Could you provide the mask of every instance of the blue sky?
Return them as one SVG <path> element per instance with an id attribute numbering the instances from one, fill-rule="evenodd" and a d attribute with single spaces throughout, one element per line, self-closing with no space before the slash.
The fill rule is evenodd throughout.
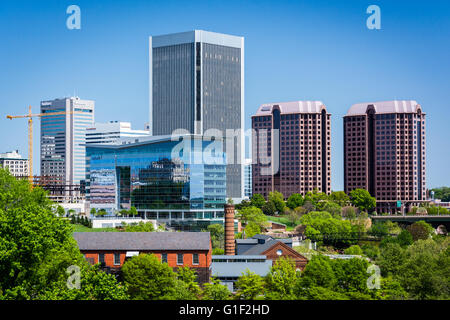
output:
<path id="1" fill-rule="evenodd" d="M 25 114 L 30 103 L 37 113 L 40 100 L 73 95 L 96 101 L 96 121 L 102 122 L 112 120 L 131 121 L 134 129 L 142 129 L 148 118 L 148 36 L 199 29 L 245 36 L 245 103 L 246 127 L 250 127 L 250 117 L 262 103 L 298 100 L 322 100 L 332 115 L 332 189 L 343 190 L 342 117 L 353 103 L 398 99 L 418 100 L 427 114 L 427 187 L 450 185 L 450 171 L 448 167 L 450 156 L 449 126 L 450 122 L 450 1 L 322 1 L 234 1 L 170 1 L 103 1 L 65 0 L 43 1 L 1 0 L 0 5 L 0 152 L 16 149 L 27 156 L 27 120 L 6 120 L 6 114 Z M 69 30 L 66 26 L 66 7 L 76 3 L 81 9 L 81 30 Z M 381 30 L 369 30 L 366 26 L 366 8 L 373 3 L 381 8 Z M 35 121 L 34 172 L 39 169 L 39 121 Z"/>

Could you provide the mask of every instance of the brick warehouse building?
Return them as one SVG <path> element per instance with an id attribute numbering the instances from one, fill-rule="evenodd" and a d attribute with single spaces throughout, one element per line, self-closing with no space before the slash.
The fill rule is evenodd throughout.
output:
<path id="1" fill-rule="evenodd" d="M 319 101 L 296 101 L 261 105 L 252 119 L 252 156 L 253 160 L 252 171 L 252 192 L 262 194 L 266 199 L 270 191 L 280 191 L 287 198 L 293 193 L 305 194 L 316 189 L 328 194 L 331 192 L 331 114 L 327 113 L 325 105 Z"/>
<path id="2" fill-rule="evenodd" d="M 210 232 L 75 232 L 74 237 L 78 244 L 80 251 L 91 264 L 101 263 L 104 268 L 114 273 L 118 272 L 127 258 L 143 253 L 150 254 L 154 254 L 163 262 L 165 262 L 176 271 L 180 267 L 188 267 L 192 268 L 196 271 L 199 283 L 209 282 L 212 251 L 210 236 Z"/>
<path id="3" fill-rule="evenodd" d="M 399 210 L 403 210 L 420 203 L 426 201 L 425 172 L 425 116 L 420 105 L 415 101 L 390 101 L 361 103 L 353 105 L 344 117 L 344 187 L 347 194 L 354 189 L 361 188 L 368 190 L 370 194 L 377 199 L 377 211 L 394 213 Z M 397 208 L 397 201 L 401 201 L 401 208 Z"/>

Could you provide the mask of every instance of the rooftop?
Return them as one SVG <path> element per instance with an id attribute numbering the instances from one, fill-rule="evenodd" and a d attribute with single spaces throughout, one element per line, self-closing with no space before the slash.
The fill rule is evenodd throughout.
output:
<path id="1" fill-rule="evenodd" d="M 78 244 L 79 250 L 130 250 L 141 251 L 164 250 L 204 250 L 208 251 L 210 248 L 210 232 L 75 232 L 73 235 Z"/>
<path id="2" fill-rule="evenodd" d="M 368 102 L 355 104 L 350 107 L 346 115 L 347 116 L 361 115 L 365 115 L 368 107 L 371 105 L 373 105 L 377 114 L 400 113 L 416 113 L 419 108 L 422 112 L 420 105 L 414 100 L 394 100 L 390 101 Z"/>
<path id="3" fill-rule="evenodd" d="M 283 102 L 264 104 L 261 105 L 254 116 L 270 115 L 274 106 L 278 105 L 282 114 L 291 113 L 321 113 L 322 109 L 326 109 L 325 105 L 320 101 L 293 101 L 291 102 Z"/>
<path id="4" fill-rule="evenodd" d="M 224 46 L 239 48 L 243 48 L 243 43 L 244 39 L 243 37 L 220 33 L 201 30 L 191 30 L 191 31 L 167 34 L 163 35 L 158 35 L 150 37 L 150 43 L 153 49 L 154 48 L 175 45 L 189 43 L 200 42 Z"/>

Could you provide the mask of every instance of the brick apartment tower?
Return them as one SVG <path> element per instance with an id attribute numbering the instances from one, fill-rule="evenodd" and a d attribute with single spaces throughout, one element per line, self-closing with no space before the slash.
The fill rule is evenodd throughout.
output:
<path id="1" fill-rule="evenodd" d="M 234 226 L 234 222 L 235 210 L 234 205 L 228 204 L 224 204 L 225 216 L 225 255 L 235 255 L 235 240 L 234 233 L 235 229 Z"/>
<path id="2" fill-rule="evenodd" d="M 269 192 L 280 191 L 286 198 L 295 193 L 304 194 L 315 189 L 329 194 L 331 190 L 331 127 L 330 119 L 331 114 L 327 113 L 325 105 L 319 101 L 296 101 L 261 105 L 256 114 L 252 116 L 252 192 L 261 194 L 267 199 Z"/>
<path id="3" fill-rule="evenodd" d="M 420 105 L 415 101 L 390 101 L 361 103 L 353 105 L 344 117 L 344 186 L 346 194 L 357 188 L 367 189 L 372 196 L 377 198 L 377 212 L 387 212 L 394 213 L 418 204 L 426 199 L 425 174 L 425 116 Z M 397 201 L 401 201 L 401 208 L 397 208 Z"/>

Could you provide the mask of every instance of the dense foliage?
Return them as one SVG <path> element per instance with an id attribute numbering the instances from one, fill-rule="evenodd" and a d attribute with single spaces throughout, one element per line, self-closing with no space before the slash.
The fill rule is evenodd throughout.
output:
<path id="1" fill-rule="evenodd" d="M 103 272 L 88 264 L 78 249 L 77 245 L 72 236 L 72 228 L 70 222 L 58 216 L 58 211 L 41 188 L 31 188 L 27 181 L 14 178 L 6 170 L 0 169 L 0 298 L 5 299 L 123 299 L 127 297 L 125 290 L 114 277 Z M 71 289 L 66 285 L 70 275 L 67 271 L 72 265 L 80 271 L 80 288 Z"/>

